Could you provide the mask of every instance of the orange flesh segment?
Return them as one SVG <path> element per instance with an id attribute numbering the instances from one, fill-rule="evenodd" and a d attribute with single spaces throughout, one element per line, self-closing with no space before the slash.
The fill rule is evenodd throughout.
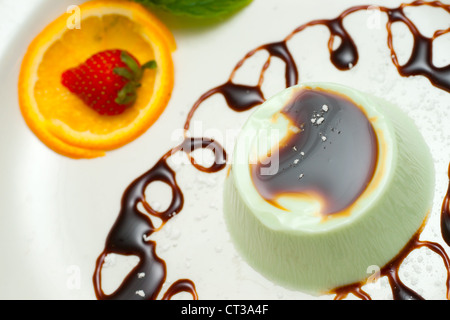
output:
<path id="1" fill-rule="evenodd" d="M 67 69 L 78 66 L 95 53 L 109 49 L 125 49 L 132 53 L 141 63 L 154 59 L 153 48 L 138 35 L 132 32 L 133 23 L 127 17 L 113 16 L 107 16 L 102 19 L 97 17 L 89 18 L 83 21 L 83 27 L 79 30 L 74 29 L 66 32 L 61 40 L 54 43 L 47 51 L 38 71 L 38 80 L 34 90 L 39 109 L 45 118 L 51 120 L 56 119 L 66 124 L 73 130 L 82 132 L 89 131 L 95 134 L 106 134 L 129 125 L 137 117 L 137 110 L 144 109 L 152 96 L 155 76 L 155 70 L 146 70 L 142 82 L 142 86 L 138 92 L 138 100 L 135 105 L 119 116 L 102 116 L 85 105 L 82 101 L 61 84 L 61 74 Z M 77 54 L 73 56 L 71 47 L 79 47 Z M 114 25 L 114 20 L 120 20 L 120 23 Z M 89 36 L 92 32 L 93 36 Z"/>

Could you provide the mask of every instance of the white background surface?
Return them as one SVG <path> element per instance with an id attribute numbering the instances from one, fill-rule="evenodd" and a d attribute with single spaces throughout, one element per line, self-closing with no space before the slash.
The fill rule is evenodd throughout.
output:
<path id="1" fill-rule="evenodd" d="M 0 6 L 1 10 L 0 15 L 1 19 L 0 24 L 0 37 L 1 41 L 0 48 L 0 53 L 2 53 L 7 49 L 8 45 L 17 29 L 20 25 L 26 21 L 28 15 L 32 13 L 35 7 L 39 4 L 40 0 L 26 0 L 22 1 L 6 0 L 0 0 Z"/>
<path id="2" fill-rule="evenodd" d="M 106 236 L 118 214 L 121 195 L 130 182 L 153 166 L 162 154 L 175 144 L 171 134 L 183 125 L 187 111 L 201 94 L 226 80 L 235 64 L 250 50 L 264 43 L 281 40 L 296 27 L 313 19 L 334 17 L 352 5 L 369 3 L 365 1 L 341 1 L 325 0 L 310 2 L 291 0 L 255 0 L 249 7 L 227 20 L 216 23 L 203 22 L 187 23 L 166 15 L 161 16 L 177 37 L 178 49 L 174 56 L 176 67 L 176 85 L 172 100 L 163 116 L 146 134 L 135 142 L 100 159 L 85 161 L 73 161 L 56 155 L 41 144 L 29 131 L 23 122 L 17 105 L 16 86 L 21 57 L 32 38 L 50 21 L 71 5 L 83 1 L 51 0 L 0 0 L 1 107 L 0 112 L 0 196 L 0 299 L 94 299 L 92 277 L 96 259 L 102 250 Z M 198 173 L 189 166 L 182 166 L 178 172 L 178 179 L 186 197 L 186 208 L 154 238 L 158 241 L 158 252 L 168 265 L 167 285 L 181 278 L 191 278 L 196 284 L 200 299 L 310 299 L 315 298 L 279 287 L 254 272 L 235 253 L 222 220 L 221 209 L 221 184 L 224 174 L 206 175 Z M 318 28 L 299 36 L 296 57 L 299 63 L 301 79 L 305 81 L 336 81 L 384 97 L 401 106 L 416 122 L 430 146 L 436 165 L 436 187 L 435 206 L 422 238 L 440 242 L 439 211 L 448 181 L 446 173 L 450 157 L 450 100 L 448 94 L 431 86 L 426 79 L 419 77 L 407 79 L 400 77 L 389 59 L 384 25 L 370 30 L 366 25 L 367 16 L 363 13 L 345 20 L 360 49 L 360 63 L 352 71 L 343 73 L 331 66 L 326 48 L 328 36 L 324 29 Z M 402 280 L 427 298 L 443 299 L 445 295 L 445 275 L 441 260 L 425 249 L 411 254 L 401 270 Z M 204 131 L 210 126 L 223 130 L 238 129 L 247 114 L 234 114 L 223 107 L 219 97 L 199 111 L 198 120 L 204 120 Z M 449 26 L 448 16 L 432 10 L 424 10 L 417 15 L 425 32 Z M 110 278 L 111 288 L 118 284 L 124 271 L 132 262 L 115 260 L 104 271 Z M 390 299 L 390 289 L 383 278 L 379 283 L 367 288 L 374 298 Z M 440 65 L 449 63 L 450 36 L 439 40 L 440 54 L 435 57 Z M 400 28 L 398 40 L 405 44 L 398 50 L 408 52 L 408 34 Z M 400 1 L 372 1 L 371 3 L 395 6 Z M 250 67 L 248 73 L 255 75 L 255 70 Z M 217 123 L 217 109 L 222 114 Z"/>

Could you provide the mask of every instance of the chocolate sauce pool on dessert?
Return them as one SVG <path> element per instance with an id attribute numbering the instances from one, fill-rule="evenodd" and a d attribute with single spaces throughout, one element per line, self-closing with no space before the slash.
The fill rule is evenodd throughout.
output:
<path id="1" fill-rule="evenodd" d="M 184 203 L 183 194 L 176 182 L 175 172 L 168 166 L 167 159 L 175 152 L 185 152 L 189 155 L 194 148 L 210 148 L 216 150 L 216 162 L 209 168 L 202 167 L 191 157 L 191 163 L 199 170 L 206 172 L 216 172 L 225 168 L 226 152 L 217 142 L 206 138 L 190 138 L 186 137 L 185 141 L 165 154 L 154 167 L 133 182 L 125 191 L 119 215 L 107 238 L 104 250 L 98 257 L 93 278 L 95 292 L 98 299 L 157 299 L 166 278 L 166 263 L 155 254 L 156 243 L 148 239 L 153 233 L 160 231 L 170 219 L 181 211 Z M 195 102 L 187 118 L 184 128 L 188 130 L 193 116 L 202 103 L 214 94 L 222 94 L 233 111 L 247 111 L 265 101 L 261 88 L 264 81 L 265 71 L 269 68 L 272 58 L 278 58 L 286 64 L 285 72 L 286 86 L 297 84 L 299 80 L 298 68 L 287 45 L 288 41 L 306 28 L 321 25 L 327 27 L 330 32 L 328 47 L 331 62 L 339 70 L 349 70 L 359 62 L 357 46 L 344 26 L 344 21 L 346 17 L 356 12 L 375 8 L 386 14 L 388 20 L 386 26 L 388 35 L 387 44 L 391 52 L 391 59 L 401 76 L 424 76 L 436 87 L 450 93 L 450 66 L 436 67 L 432 60 L 433 41 L 443 35 L 450 32 L 450 28 L 443 30 L 437 30 L 431 38 L 423 36 L 404 11 L 405 7 L 416 7 L 427 6 L 440 8 L 450 13 L 450 6 L 438 1 L 429 2 L 417 1 L 394 8 L 368 6 L 357 6 L 349 8 L 336 18 L 332 19 L 313 20 L 298 27 L 282 41 L 265 44 L 251 51 L 240 60 L 233 70 L 227 82 L 208 91 Z M 110 253 L 137 255 L 141 261 L 125 278 L 117 290 L 108 295 L 103 292 L 101 282 L 101 271 L 105 257 Z M 419 295 L 401 283 L 398 277 L 398 268 L 406 254 L 419 247 L 426 246 L 441 256 L 449 271 L 448 257 L 440 245 L 430 242 L 418 241 L 418 234 L 393 262 L 385 267 L 383 275 L 388 277 L 392 288 L 394 299 L 420 298 Z M 262 49 L 267 51 L 269 56 L 260 73 L 259 83 L 255 86 L 240 85 L 233 82 L 234 76 L 246 60 Z M 157 212 L 145 201 L 144 190 L 152 181 L 163 181 L 172 188 L 173 198 L 170 208 L 164 212 Z M 414 42 L 412 53 L 406 64 L 400 66 L 393 44 L 392 25 L 397 22 L 405 24 L 411 33 Z M 198 298 L 194 283 L 186 278 L 173 283 L 161 299 L 168 299 L 180 292 L 189 292 L 194 299 Z M 337 299 L 352 293 L 364 300 L 371 297 L 361 289 L 362 284 L 354 284 L 334 290 Z M 443 220 L 448 221 L 448 209 L 449 195 L 443 203 Z M 157 229 L 151 221 L 150 216 L 161 218 L 162 224 Z M 443 236 L 448 239 L 448 224 L 443 223 Z M 333 45 L 337 36 L 342 43 L 335 49 Z M 138 203 L 142 203 L 146 213 L 140 212 L 137 208 Z M 146 274 L 140 278 L 138 274 Z"/>
<path id="2" fill-rule="evenodd" d="M 267 174 L 269 167 L 274 165 L 266 159 L 251 166 L 251 174 L 254 185 L 263 198 L 275 205 L 278 197 L 285 195 L 314 194 L 321 203 L 321 215 L 330 215 L 345 210 L 355 202 L 366 188 L 373 176 L 376 165 L 378 154 L 377 138 L 374 129 L 364 112 L 349 99 L 331 92 L 309 89 L 304 89 L 294 95 L 280 112 L 290 120 L 290 124 L 300 129 L 271 152 L 270 158 L 275 158 L 279 166 L 275 172 Z"/>

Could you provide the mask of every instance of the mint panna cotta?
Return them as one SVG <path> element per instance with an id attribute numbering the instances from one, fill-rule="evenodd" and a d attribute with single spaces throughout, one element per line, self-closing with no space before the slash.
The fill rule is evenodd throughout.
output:
<path id="1" fill-rule="evenodd" d="M 341 85 L 326 83 L 311 83 L 289 87 L 265 102 L 249 117 L 237 139 L 230 171 L 225 181 L 224 200 L 225 219 L 233 242 L 248 264 L 269 279 L 281 285 L 313 294 L 327 294 L 337 288 L 366 281 L 377 268 L 382 268 L 395 258 L 422 227 L 432 205 L 434 185 L 434 166 L 428 147 L 414 123 L 396 106 L 381 99 Z"/>

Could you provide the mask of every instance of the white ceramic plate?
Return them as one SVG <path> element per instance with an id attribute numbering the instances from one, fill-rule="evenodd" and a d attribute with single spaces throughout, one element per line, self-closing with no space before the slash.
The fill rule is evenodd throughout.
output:
<path id="1" fill-rule="evenodd" d="M 43 145 L 30 131 L 22 119 L 17 102 L 17 80 L 21 59 L 29 43 L 44 26 L 66 10 L 69 5 L 80 4 L 81 0 L 29 0 L 29 8 L 18 9 L 14 14 L 30 13 L 14 20 L 17 24 L 10 26 L 11 41 L 2 44 L 4 49 L 0 62 L 0 146 L 1 150 L 0 211 L 0 299 L 95 299 L 92 280 L 96 259 L 103 249 L 105 239 L 118 214 L 122 193 L 133 180 L 152 167 L 163 154 L 176 144 L 188 110 L 201 94 L 227 80 L 235 64 L 249 51 L 265 43 L 281 40 L 299 25 L 314 19 L 336 17 L 349 6 L 370 3 L 361 0 L 339 1 L 257 0 L 234 16 L 218 22 L 185 22 L 165 14 L 159 14 L 175 35 L 179 47 L 174 56 L 176 67 L 176 84 L 172 99 L 166 111 L 156 124 L 138 140 L 100 159 L 76 161 L 59 156 Z M 328 33 L 324 27 L 314 27 L 296 37 L 292 44 L 295 57 L 299 65 L 301 81 L 332 81 L 351 86 L 383 97 L 399 105 L 414 119 L 429 145 L 436 164 L 436 182 L 435 205 L 421 238 L 442 244 L 439 225 L 440 208 L 448 183 L 447 170 L 450 159 L 450 94 L 434 87 L 424 77 L 402 78 L 391 62 L 386 44 L 385 16 L 369 21 L 370 13 L 360 12 L 349 17 L 345 23 L 360 51 L 360 62 L 350 72 L 337 71 L 330 62 L 327 49 Z M 200 299 L 330 299 L 334 296 L 313 297 L 277 286 L 253 271 L 234 250 L 223 221 L 222 210 L 222 182 L 226 171 L 215 174 L 201 174 L 188 165 L 177 165 L 178 181 L 186 197 L 185 209 L 153 237 L 158 242 L 157 253 L 166 261 L 168 272 L 165 288 L 182 277 L 194 280 Z M 446 271 L 440 258 L 425 248 L 410 254 L 400 270 L 403 282 L 428 299 L 444 299 Z M 208 101 L 195 117 L 195 130 L 207 137 L 208 130 L 231 151 L 232 138 L 249 113 L 237 114 L 228 109 L 219 95 Z M 424 34 L 449 27 L 449 15 L 441 10 L 426 8 L 410 12 Z M 115 256 L 104 269 L 105 291 L 110 293 L 137 260 Z M 449 64 L 450 38 L 448 34 L 436 41 L 435 60 L 438 65 Z M 391 299 L 391 293 L 386 278 L 365 287 L 374 299 Z M 407 57 L 412 39 L 403 27 L 395 30 L 400 61 Z M 282 67 L 274 61 L 274 68 L 266 75 L 275 85 L 269 88 L 273 91 L 283 88 L 277 69 Z M 242 70 L 241 79 L 254 81 L 259 62 L 255 56 L 255 62 Z M 166 193 L 164 186 L 155 187 L 149 199 L 164 204 Z M 373 5 L 397 6 L 401 1 L 371 1 Z M 4 10 L 2 17 L 9 16 Z"/>

